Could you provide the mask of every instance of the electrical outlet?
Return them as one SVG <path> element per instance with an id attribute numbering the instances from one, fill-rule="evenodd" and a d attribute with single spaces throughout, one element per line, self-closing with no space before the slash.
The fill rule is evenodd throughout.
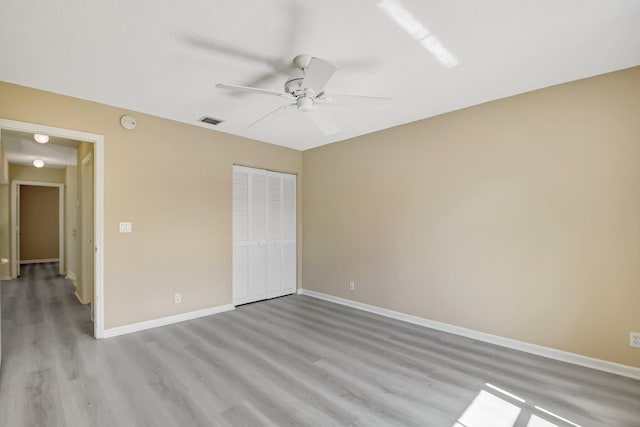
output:
<path id="1" fill-rule="evenodd" d="M 630 335 L 630 346 L 635 347 L 640 347 L 640 333 L 636 332 L 631 332 Z"/>
<path id="2" fill-rule="evenodd" d="M 181 302 L 181 293 L 176 293 L 174 296 L 175 305 L 176 304 L 180 304 Z"/>
<path id="3" fill-rule="evenodd" d="M 355 289 L 355 281 L 351 280 L 349 283 L 349 289 L 352 291 L 356 290 Z"/>

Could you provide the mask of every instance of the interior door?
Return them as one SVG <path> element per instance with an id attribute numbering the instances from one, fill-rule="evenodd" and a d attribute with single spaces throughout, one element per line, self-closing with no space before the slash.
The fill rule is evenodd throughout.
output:
<path id="1" fill-rule="evenodd" d="M 296 175 L 286 174 L 282 177 L 282 294 L 289 294 L 295 292 L 297 287 L 297 248 L 296 239 L 297 233 L 296 210 Z"/>
<path id="2" fill-rule="evenodd" d="M 274 297 L 279 295 L 282 289 L 282 177 L 276 173 L 270 172 L 266 175 L 268 184 L 267 189 L 267 279 L 268 297 Z"/>
<path id="3" fill-rule="evenodd" d="M 234 167 L 233 174 L 233 228 L 232 232 L 233 236 L 233 251 L 232 256 L 233 260 L 232 293 L 232 297 L 234 304 L 240 304 L 248 299 L 249 265 L 249 171 L 244 168 Z"/>
<path id="4" fill-rule="evenodd" d="M 248 295 L 249 301 L 255 301 L 267 298 L 267 269 L 266 196 L 266 171 L 255 169 L 249 172 L 249 268 Z"/>
<path id="5" fill-rule="evenodd" d="M 20 242 L 21 238 L 20 223 L 20 195 L 21 185 L 16 185 L 16 217 L 15 219 L 16 223 L 15 236 L 14 236 L 16 244 L 16 253 L 14 258 L 16 263 L 15 269 L 17 278 L 21 275 L 20 254 Z"/>
<path id="6" fill-rule="evenodd" d="M 81 274 L 82 300 L 86 303 L 91 303 L 91 318 L 93 321 L 93 300 L 94 278 L 94 258 L 95 254 L 94 243 L 94 188 L 93 165 L 93 157 L 91 152 L 82 160 L 81 171 L 81 181 L 80 185 L 81 189 L 81 243 L 80 247 L 81 255 Z"/>

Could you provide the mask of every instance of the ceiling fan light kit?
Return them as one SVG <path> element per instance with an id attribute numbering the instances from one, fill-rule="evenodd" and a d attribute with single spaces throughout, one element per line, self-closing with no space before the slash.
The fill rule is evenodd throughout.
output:
<path id="1" fill-rule="evenodd" d="M 302 96 L 298 98 L 297 97 L 296 103 L 298 111 L 305 112 L 309 112 L 314 111 L 318 108 L 314 105 L 313 99 L 310 97 L 306 96 Z"/>
<path id="2" fill-rule="evenodd" d="M 291 101 L 289 104 L 282 105 L 249 125 L 249 127 L 255 126 L 266 120 L 295 107 L 297 111 L 306 113 L 318 129 L 326 135 L 331 135 L 337 133 L 339 129 L 333 118 L 318 110 L 318 105 L 329 104 L 333 103 L 333 97 L 327 96 L 324 90 L 325 86 L 339 68 L 328 61 L 308 55 L 299 55 L 294 58 L 293 63 L 302 73 L 302 77 L 296 76 L 289 79 L 284 83 L 284 92 L 245 86 L 231 85 L 219 83 L 215 86 L 220 89 L 239 91 L 249 93 L 282 97 Z M 345 100 L 352 98 L 375 100 L 390 100 L 388 98 L 353 95 L 335 95 Z"/>

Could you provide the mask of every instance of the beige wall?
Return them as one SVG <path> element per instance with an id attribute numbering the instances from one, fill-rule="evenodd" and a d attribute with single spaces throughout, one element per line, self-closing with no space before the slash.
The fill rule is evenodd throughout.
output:
<path id="1" fill-rule="evenodd" d="M 59 222 L 60 218 L 59 205 L 59 187 L 22 185 L 20 191 L 20 261 L 54 259 L 59 257 Z"/>
<path id="2" fill-rule="evenodd" d="M 8 162 L 2 144 L 1 137 L 2 131 L 0 128 L 0 280 L 2 280 L 10 278 L 9 250 L 10 250 L 9 230 L 8 221 L 9 223 L 8 211 L 5 206 L 8 195 L 8 184 L 9 180 L 8 175 Z"/>
<path id="3" fill-rule="evenodd" d="M 67 166 L 65 170 L 65 256 L 66 272 L 68 276 L 75 277 L 78 270 L 78 260 L 77 262 L 78 251 L 78 168 L 74 166 Z"/>
<path id="4" fill-rule="evenodd" d="M 2 131 L 0 128 L 0 184 L 8 184 L 8 162 L 6 154 L 2 146 L 1 137 Z"/>
<path id="5" fill-rule="evenodd" d="M 9 189 L 8 164 L 5 152 L 2 146 L 1 137 L 2 130 L 0 128 L 0 280 L 10 279 L 10 266 L 9 262 L 10 256 L 9 212 L 7 204 L 9 194 Z"/>
<path id="6" fill-rule="evenodd" d="M 304 200 L 303 283 L 306 288 L 497 335 L 634 366 L 640 366 L 640 350 L 629 347 L 629 331 L 640 331 L 640 78 L 640 67 L 516 96 L 304 152 Z M 356 280 L 356 292 L 348 291 L 348 280 Z"/>
<path id="7" fill-rule="evenodd" d="M 60 183 L 64 184 L 65 180 L 65 170 L 62 168 L 49 168 L 45 167 L 41 168 L 37 168 L 32 166 L 28 166 L 15 164 L 9 164 L 9 171 L 10 181 L 18 180 L 54 183 Z"/>
<path id="8" fill-rule="evenodd" d="M 105 135 L 105 223 L 105 324 L 108 328 L 219 305 L 231 303 L 231 266 L 232 164 L 236 163 L 301 174 L 302 164 L 301 152 L 126 110 L 0 82 L 0 117 Z M 129 112 L 137 118 L 137 129 L 128 132 L 119 126 L 119 117 Z M 132 221 L 133 234 L 118 234 L 119 221 Z M 182 303 L 176 306 L 172 300 L 175 292 L 182 292 Z M 299 207 L 298 238 L 302 237 Z M 299 189 L 303 183 L 299 176 Z"/>

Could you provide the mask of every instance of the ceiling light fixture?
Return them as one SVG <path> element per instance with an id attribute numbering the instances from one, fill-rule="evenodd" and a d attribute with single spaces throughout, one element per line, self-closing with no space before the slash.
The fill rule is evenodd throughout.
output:
<path id="1" fill-rule="evenodd" d="M 45 164 L 45 162 L 41 159 L 34 159 L 33 161 L 33 165 L 38 168 L 42 168 Z"/>
<path id="2" fill-rule="evenodd" d="M 434 56 L 441 64 L 448 68 L 456 67 L 460 63 L 455 56 L 446 48 L 442 44 L 416 17 L 397 0 L 383 0 L 377 4 L 384 12 Z"/>
<path id="3" fill-rule="evenodd" d="M 47 143 L 49 141 L 49 137 L 48 135 L 40 134 L 34 134 L 34 138 L 38 143 L 43 144 Z"/>

